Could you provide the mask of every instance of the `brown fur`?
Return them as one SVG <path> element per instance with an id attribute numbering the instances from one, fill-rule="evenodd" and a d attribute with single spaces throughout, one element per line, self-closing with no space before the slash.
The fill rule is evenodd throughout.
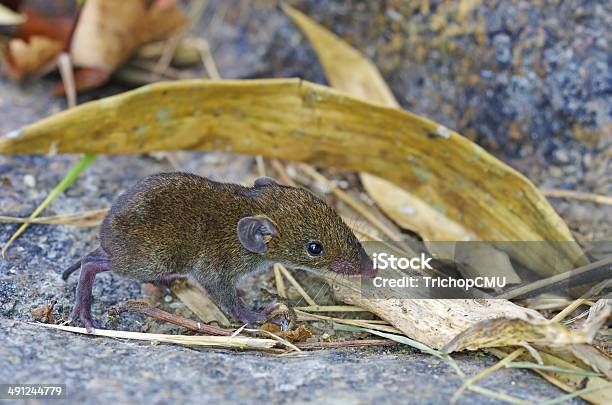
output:
<path id="1" fill-rule="evenodd" d="M 235 293 L 235 286 L 239 279 L 251 272 L 264 269 L 274 262 L 280 262 L 290 267 L 321 271 L 333 270 L 347 274 L 371 273 L 371 264 L 359 242 L 345 223 L 327 204 L 306 190 L 265 182 L 250 188 L 232 184 L 218 183 L 196 175 L 184 173 L 162 173 L 145 178 L 115 200 L 101 227 L 100 236 L 102 250 L 108 255 L 112 272 L 142 281 L 160 280 L 170 275 L 189 275 L 201 283 L 221 307 L 236 317 L 248 319 L 253 313 L 243 314 L 240 302 Z M 267 252 L 260 254 L 249 251 L 238 241 L 237 224 L 242 217 L 263 215 L 273 222 L 278 232 L 269 242 Z M 325 253 L 319 257 L 311 257 L 306 248 L 311 241 L 321 241 Z"/>

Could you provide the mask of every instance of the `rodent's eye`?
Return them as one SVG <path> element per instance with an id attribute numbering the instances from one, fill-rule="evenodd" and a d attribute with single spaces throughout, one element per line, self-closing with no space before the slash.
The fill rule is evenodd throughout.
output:
<path id="1" fill-rule="evenodd" d="M 307 248 L 308 252 L 311 256 L 321 256 L 323 253 L 323 247 L 321 243 L 317 241 L 314 241 L 309 243 Z"/>

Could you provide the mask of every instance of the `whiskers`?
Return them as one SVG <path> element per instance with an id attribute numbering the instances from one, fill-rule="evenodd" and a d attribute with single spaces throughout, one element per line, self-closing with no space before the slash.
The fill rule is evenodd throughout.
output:
<path id="1" fill-rule="evenodd" d="M 334 288 L 337 286 L 346 288 L 357 293 L 361 293 L 361 288 L 355 286 L 356 278 L 351 280 L 348 274 L 334 272 L 329 270 L 322 270 L 305 267 L 299 267 L 298 270 L 302 270 L 321 278 L 324 282 L 319 288 L 313 299 L 316 303 L 316 299 L 324 292 L 326 288 Z M 300 297 L 296 305 L 299 306 L 304 301 L 304 297 Z M 316 285 L 309 287 L 307 291 L 309 295 Z"/>

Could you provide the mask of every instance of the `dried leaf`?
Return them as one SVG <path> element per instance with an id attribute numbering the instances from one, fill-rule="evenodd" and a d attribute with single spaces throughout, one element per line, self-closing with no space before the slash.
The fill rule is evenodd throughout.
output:
<path id="1" fill-rule="evenodd" d="M 23 8 L 23 14 L 25 20 L 16 31 L 14 37 L 9 40 L 5 63 L 8 75 L 16 80 L 21 80 L 34 74 L 40 74 L 53 67 L 55 58 L 65 47 L 70 36 L 73 21 L 72 17 L 54 17 L 43 15 L 37 10 L 29 8 Z M 70 9 L 65 11 L 69 13 Z"/>
<path id="2" fill-rule="evenodd" d="M 8 49 L 6 61 L 7 63 L 7 71 L 10 76 L 16 80 L 19 80 L 46 67 L 49 63 L 53 61 L 62 49 L 61 43 L 55 40 L 41 36 L 31 36 L 28 41 L 18 38 L 11 39 L 8 43 Z"/>
<path id="3" fill-rule="evenodd" d="M 277 341 L 272 339 L 254 338 L 241 336 L 234 336 L 230 337 L 222 336 L 203 336 L 158 334 L 96 329 L 91 333 L 87 332 L 85 328 L 58 325 L 40 324 L 32 323 L 30 324 L 86 335 L 138 340 L 177 344 L 190 346 L 220 348 L 231 349 L 243 349 L 264 350 L 271 349 L 276 345 Z"/>
<path id="4" fill-rule="evenodd" d="M 360 290 L 361 284 L 358 280 L 345 280 L 344 285 L 338 286 L 336 293 L 338 298 L 347 303 L 361 307 L 377 315 L 391 324 L 409 337 L 436 349 L 444 347 L 458 335 L 467 329 L 484 321 L 497 318 L 520 319 L 527 321 L 544 322 L 545 318 L 535 311 L 523 308 L 505 300 L 441 299 L 411 299 L 407 297 L 403 299 L 371 299 L 363 295 Z M 514 345 L 526 340 L 517 335 Z M 333 280 L 329 280 L 332 284 L 337 285 Z"/>
<path id="5" fill-rule="evenodd" d="M 585 377 L 578 374 L 571 374 L 546 370 L 547 371 L 535 369 L 533 371 L 539 374 L 550 382 L 565 390 L 571 391 L 585 389 L 583 388 L 594 389 L 602 387 L 602 390 L 586 393 L 579 395 L 584 399 L 595 404 L 609 404 L 609 399 L 612 395 L 612 388 L 605 386 L 611 384 L 606 379 L 599 377 Z M 571 362 L 561 358 L 555 352 L 539 351 L 545 365 L 566 369 L 578 371 L 584 370 L 584 368 L 578 366 Z M 499 357 L 505 357 L 507 353 L 499 349 L 492 348 L 488 350 Z M 519 358 L 523 361 L 529 360 L 529 356 L 525 354 Z M 580 346 L 591 347 L 586 345 L 575 345 Z M 596 371 L 601 372 L 600 370 L 595 369 Z"/>
<path id="6" fill-rule="evenodd" d="M 17 26 L 22 24 L 28 19 L 25 15 L 18 13 L 5 6 L 0 3 L 0 26 Z"/>
<path id="7" fill-rule="evenodd" d="M 74 10 L 70 7 L 61 10 L 58 16 L 47 15 L 45 7 L 37 8 L 31 8 L 25 7 L 21 10 L 27 18 L 26 22 L 18 28 L 15 34 L 15 38 L 20 38 L 26 40 L 33 36 L 41 36 L 60 42 L 63 50 L 70 39 L 70 35 L 74 22 Z"/>
<path id="8" fill-rule="evenodd" d="M 180 81 L 154 84 L 129 92 L 78 106 L 17 130 L 0 139 L 0 154 L 46 154 L 54 145 L 58 153 L 141 153 L 162 150 L 220 150 L 261 155 L 353 170 L 370 171 L 424 197 L 435 196 L 446 201 L 447 215 L 471 228 L 483 240 L 566 240 L 571 237 L 564 223 L 530 182 L 468 140 L 453 132 L 446 138 L 432 139 L 427 135 L 437 130 L 437 124 L 404 111 L 376 106 L 338 93 L 326 87 L 294 79 L 270 79 L 245 81 Z M 583 257 L 577 244 L 561 244 L 563 251 L 552 249 L 520 249 L 512 254 L 528 265 L 541 264 L 536 271 L 559 271 L 572 266 Z M 459 193 L 450 187 L 458 182 L 458 172 L 468 192 Z M 488 172 L 488 182 L 481 182 L 483 172 Z M 422 173 L 431 175 L 424 183 Z M 409 156 L 422 158 L 410 161 Z M 443 152 L 452 150 L 450 157 Z"/>
<path id="9" fill-rule="evenodd" d="M 305 325 L 300 325 L 295 329 L 287 331 L 282 331 L 278 325 L 270 323 L 265 323 L 261 328 L 261 329 L 275 334 L 282 338 L 287 340 L 292 343 L 305 342 L 308 338 L 312 337 L 312 333 Z"/>
<path id="10" fill-rule="evenodd" d="M 151 7 L 147 8 L 145 0 L 126 1 L 122 0 L 88 0 L 82 8 L 81 14 L 71 42 L 71 55 L 76 66 L 94 68 L 108 72 L 112 72 L 131 55 L 136 48 L 147 42 L 167 37 L 170 33 L 185 24 L 186 18 L 177 6 L 174 1 L 156 1 Z"/>
<path id="11" fill-rule="evenodd" d="M 55 300 L 44 304 L 31 310 L 31 314 L 33 319 L 50 324 L 54 324 L 55 320 L 53 311 L 56 301 Z"/>
<path id="12" fill-rule="evenodd" d="M 466 223 L 465 218 L 452 213 L 463 205 L 449 196 L 472 193 L 464 182 L 468 171 L 472 170 L 470 163 L 477 157 L 466 158 L 462 167 L 457 167 L 457 173 L 442 173 L 445 160 L 457 157 L 453 142 L 459 135 L 440 125 L 431 128 L 427 138 L 413 141 L 423 144 L 423 150 L 431 150 L 429 155 L 408 155 L 408 161 L 413 161 L 416 167 L 421 160 L 432 159 L 432 166 L 438 164 L 438 168 L 430 167 L 428 171 L 415 168 L 415 174 L 423 180 L 413 187 L 401 189 L 385 180 L 366 174 L 361 176 L 363 186 L 382 209 L 401 226 L 419 233 L 425 240 L 444 241 L 459 241 L 479 239 L 488 240 L 503 240 L 496 236 L 483 234 L 478 228 Z M 366 58 L 339 38 L 294 8 L 284 4 L 283 9 L 306 35 L 316 51 L 328 79 L 333 86 L 359 98 L 386 106 L 400 108 L 398 104 L 376 67 Z M 528 267 L 545 275 L 567 270 L 571 267 L 552 268 L 546 261 L 554 259 L 554 251 L 546 252 L 551 256 L 546 259 L 535 257 L 526 260 L 523 252 L 508 252 Z M 527 180 L 487 153 L 487 166 L 482 173 L 488 173 L 501 170 L 507 173 L 506 179 L 501 180 L 509 185 Z M 552 210 L 547 210 L 548 222 L 556 228 L 561 239 L 545 239 L 550 240 L 573 240 L 566 226 Z M 497 275 L 506 275 L 515 280 L 519 278 L 508 263 Z M 570 248 L 580 257 L 580 248 L 575 245 Z M 540 201 L 544 199 L 530 183 L 530 185 Z M 483 207 L 492 195 L 484 195 Z M 434 149 L 441 150 L 439 156 L 435 156 Z M 534 239 L 505 239 L 510 240 L 538 240 Z M 487 152 L 479 151 L 480 157 Z M 444 177 L 447 181 L 438 183 Z"/>
<path id="13" fill-rule="evenodd" d="M 589 337 L 581 331 L 570 331 L 560 323 L 545 321 L 538 321 L 522 319 L 513 319 L 508 317 L 486 320 L 475 324 L 458 335 L 444 347 L 443 351 L 450 352 L 468 350 L 476 350 L 480 348 L 512 346 L 522 342 L 551 346 L 557 346 L 581 343 L 589 343 Z"/>
<path id="14" fill-rule="evenodd" d="M 612 313 L 612 305 L 608 299 L 600 299 L 590 308 L 588 317 L 582 327 L 586 334 L 593 338 L 599 330 L 606 322 L 610 317 Z"/>

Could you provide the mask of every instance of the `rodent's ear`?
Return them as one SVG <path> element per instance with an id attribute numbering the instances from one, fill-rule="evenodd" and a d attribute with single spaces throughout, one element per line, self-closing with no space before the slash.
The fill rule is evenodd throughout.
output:
<path id="1" fill-rule="evenodd" d="M 260 177 L 256 179 L 254 183 L 254 187 L 259 187 L 273 185 L 279 185 L 279 183 L 274 179 L 270 177 L 264 176 L 265 177 Z"/>
<path id="2" fill-rule="evenodd" d="M 277 230 L 272 221 L 263 216 L 242 217 L 238 222 L 237 227 L 237 232 L 238 238 L 242 245 L 248 250 L 255 253 L 264 253 L 268 251 L 267 243 L 275 236 L 277 235 Z"/>

